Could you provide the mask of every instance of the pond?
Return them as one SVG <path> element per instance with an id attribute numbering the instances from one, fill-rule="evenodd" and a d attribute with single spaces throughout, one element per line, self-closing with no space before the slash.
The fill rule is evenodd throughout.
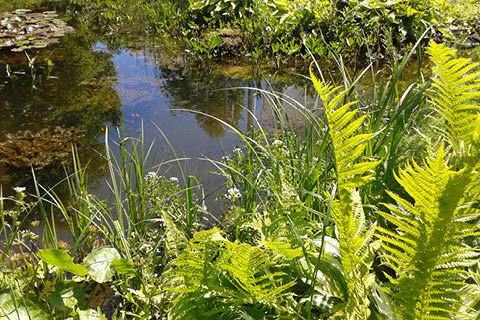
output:
<path id="1" fill-rule="evenodd" d="M 240 143 L 231 129 L 219 122 L 216 118 L 243 132 L 258 122 L 269 129 L 275 126 L 274 113 L 263 107 L 265 102 L 254 88 L 267 89 L 271 86 L 303 104 L 305 79 L 298 78 L 298 83 L 263 80 L 249 76 L 250 68 L 232 65 L 199 68 L 187 67 L 180 54 L 173 57 L 160 44 L 139 40 L 132 42 L 132 35 L 99 27 L 95 24 L 94 13 L 56 0 L 33 11 L 55 10 L 76 31 L 65 34 L 59 42 L 42 49 L 29 49 L 22 52 L 13 52 L 7 48 L 0 49 L 0 127 L 0 143 L 9 140 L 15 141 L 12 153 L 0 160 L 0 183 L 6 196 L 13 193 L 13 187 L 25 186 L 30 194 L 34 192 L 30 164 L 37 168 L 36 175 L 42 185 L 51 187 L 66 177 L 62 164 L 71 163 L 67 149 L 51 150 L 53 146 L 61 143 L 68 148 L 71 142 L 80 144 L 80 157 L 83 164 L 88 164 L 89 189 L 101 199 L 111 198 L 107 180 L 108 170 L 104 156 L 105 129 L 108 127 L 110 146 L 121 140 L 120 135 L 139 137 L 143 134 L 145 146 L 153 146 L 147 170 L 158 170 L 157 164 L 174 158 L 170 146 L 174 147 L 178 157 L 192 159 L 183 163 L 189 174 L 202 176 L 201 182 L 205 190 L 214 190 L 224 182 L 220 176 L 208 173 L 213 168 L 205 158 L 218 160 Z M 180 173 L 176 164 L 161 167 L 160 172 L 168 177 L 178 177 Z M 220 213 L 220 205 L 213 194 L 206 201 L 209 212 Z M 30 163 L 31 157 L 40 157 L 36 164 Z M 55 152 L 62 154 L 63 158 L 56 159 Z M 112 149 L 118 157 L 118 147 Z M 306 103 L 314 103 L 310 97 Z M 61 187 L 59 193 L 67 193 Z M 222 90 L 236 87 L 240 89 Z M 163 139 L 162 131 L 168 140 Z"/>

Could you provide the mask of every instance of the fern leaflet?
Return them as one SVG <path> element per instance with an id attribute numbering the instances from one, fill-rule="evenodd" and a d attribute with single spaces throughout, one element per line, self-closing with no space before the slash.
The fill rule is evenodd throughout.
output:
<path id="1" fill-rule="evenodd" d="M 433 71 L 434 75 L 432 88 L 429 90 L 429 94 L 433 108 L 442 118 L 438 122 L 437 129 L 454 148 L 455 152 L 460 152 L 464 149 L 472 145 L 475 137 L 476 128 L 480 112 L 480 106 L 472 104 L 472 100 L 480 98 L 480 72 L 469 73 L 473 70 L 478 67 L 479 63 L 471 63 L 471 59 L 461 58 L 455 58 L 456 51 L 441 44 L 437 44 L 431 41 L 427 50 L 434 64 Z"/>
<path id="2" fill-rule="evenodd" d="M 281 242 L 269 242 L 255 247 L 245 243 L 231 242 L 224 238 L 218 229 L 214 228 L 210 230 L 197 232 L 187 244 L 186 248 L 167 266 L 167 270 L 162 276 L 165 289 L 169 294 L 171 301 L 169 313 L 172 319 L 211 319 L 215 317 L 222 319 L 239 319 L 239 315 L 248 313 L 246 306 L 262 314 L 274 312 L 282 314 L 290 314 L 294 311 L 283 305 L 289 296 L 285 293 L 296 281 L 289 280 L 289 275 L 277 270 L 281 265 L 277 252 L 287 250 L 290 257 L 295 258 L 301 256 L 301 251 L 290 248 L 288 244 Z M 289 260 L 285 256 L 282 261 Z"/>
<path id="3" fill-rule="evenodd" d="M 459 294 L 465 286 L 464 281 L 470 275 L 463 269 L 478 262 L 479 252 L 460 241 L 466 237 L 472 235 L 480 235 L 480 227 L 464 222 L 480 215 L 469 204 L 471 183 L 473 176 L 471 169 L 453 170 L 447 167 L 443 147 L 435 155 L 430 157 L 423 168 L 414 162 L 406 167 L 406 171 L 400 171 L 396 179 L 414 200 L 414 204 L 390 192 L 391 197 L 396 200 L 398 206 L 386 205 L 390 212 L 378 212 L 387 220 L 397 227 L 397 233 L 378 227 L 377 237 L 382 240 L 381 245 L 385 251 L 385 263 L 395 270 L 397 278 L 389 277 L 394 286 L 386 290 L 395 298 L 396 314 L 400 319 L 452 319 L 462 305 L 463 297 Z"/>
<path id="4" fill-rule="evenodd" d="M 368 173 L 376 167 L 379 162 L 357 162 L 365 150 L 372 133 L 362 134 L 357 133 L 365 120 L 365 115 L 356 118 L 358 110 L 349 110 L 356 103 L 352 102 L 339 106 L 343 100 L 346 91 L 339 92 L 340 88 L 319 81 L 310 69 L 311 76 L 316 90 L 324 105 L 330 135 L 332 142 L 335 160 L 338 195 L 338 200 L 334 201 L 332 208 L 332 217 L 337 227 L 340 246 L 341 260 L 348 289 L 348 301 L 345 309 L 346 319 L 368 319 L 370 313 L 368 295 L 375 278 L 369 271 L 373 261 L 372 248 L 372 240 L 375 230 L 375 226 L 367 227 L 359 193 L 356 189 L 362 186 L 369 178 Z"/>

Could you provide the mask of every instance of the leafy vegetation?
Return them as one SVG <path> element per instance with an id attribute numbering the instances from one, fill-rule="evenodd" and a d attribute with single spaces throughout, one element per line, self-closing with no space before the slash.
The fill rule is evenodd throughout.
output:
<path id="1" fill-rule="evenodd" d="M 35 193 L 30 199 L 23 188 L 17 188 L 14 197 L 0 196 L 1 237 L 4 241 L 0 258 L 0 319 L 302 319 L 474 319 L 480 316 L 479 192 L 480 110 L 477 64 L 456 56 L 455 50 L 431 41 L 427 51 L 433 63 L 433 80 L 413 85 L 400 95 L 394 91 L 404 63 L 393 73 L 390 84 L 374 88 L 374 94 L 367 98 L 359 94 L 345 72 L 346 89 L 327 82 L 320 71 L 312 68 L 310 74 L 319 99 L 311 109 L 301 106 L 278 93 L 263 93 L 277 117 L 280 129 L 271 133 L 261 126 L 244 135 L 225 121 L 215 119 L 238 134 L 243 143 L 221 161 L 206 159 L 217 167 L 216 173 L 225 176 L 225 212 L 214 227 L 203 223 L 208 214 L 200 181 L 186 173 L 182 159 L 176 158 L 147 173 L 146 163 L 153 147 L 143 145 L 144 138 L 121 137 L 119 160 L 114 157 L 107 136 L 105 144 L 113 200 L 104 202 L 88 192 L 86 170 L 75 155 L 72 173 L 66 179 L 73 200 L 67 206 L 54 191 L 37 183 Z M 55 213 L 60 214 L 68 224 L 72 240 L 69 244 L 59 241 L 55 226 Z M 283 103 L 290 103 L 304 119 L 301 125 L 284 114 Z M 180 179 L 161 176 L 164 166 L 173 162 L 179 165 Z M 399 148 L 412 138 L 421 148 Z M 426 115 L 430 122 L 414 127 L 415 119 Z M 40 213 L 43 222 L 29 220 L 35 211 Z M 238 16 L 248 14 L 240 10 Z"/>
<path id="2" fill-rule="evenodd" d="M 45 48 L 49 44 L 59 42 L 58 37 L 64 36 L 66 33 L 75 31 L 72 27 L 67 26 L 63 20 L 59 19 L 57 14 L 54 12 L 32 13 L 28 10 L 24 9 L 19 9 L 13 12 L 5 12 L 0 14 L 1 22 L 0 32 L 2 40 L 0 43 L 0 48 L 7 47 L 14 47 L 10 50 L 14 52 L 20 52 L 27 49 L 34 48 Z"/>
<path id="3" fill-rule="evenodd" d="M 156 2 L 123 0 L 119 1 L 101 0 L 105 7 L 100 15 L 110 21 L 137 30 L 146 30 L 161 37 L 181 38 L 195 59 L 206 59 L 246 55 L 251 56 L 256 62 L 258 59 L 278 65 L 286 61 L 298 60 L 301 65 L 312 52 L 319 58 L 334 58 L 339 55 L 363 64 L 365 55 L 373 59 L 385 56 L 395 58 L 399 50 L 414 43 L 425 31 L 429 30 L 429 37 L 451 42 L 460 46 L 470 46 L 478 41 L 475 35 L 478 18 L 479 6 L 477 2 L 469 0 L 455 1 L 422 1 L 346 0 L 333 1 L 327 0 L 270 0 L 266 1 L 252 0 L 243 1 L 233 0 L 189 0 Z"/>
<path id="4" fill-rule="evenodd" d="M 29 170 L 33 168 L 37 170 L 49 166 L 60 166 L 64 165 L 68 166 L 71 162 L 71 144 L 73 143 L 79 147 L 83 146 L 83 133 L 79 130 L 75 128 L 65 128 L 57 127 L 52 131 L 45 129 L 35 134 L 29 131 L 21 132 L 15 136 L 7 134 L 7 140 L 0 143 L 0 155 L 2 155 L 0 162 L 9 166 L 14 167 L 18 170 Z"/>

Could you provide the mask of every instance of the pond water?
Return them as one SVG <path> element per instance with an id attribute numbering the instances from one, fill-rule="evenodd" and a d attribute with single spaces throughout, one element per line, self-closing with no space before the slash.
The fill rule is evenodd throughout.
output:
<path id="1" fill-rule="evenodd" d="M 10 135 L 23 134 L 27 129 L 34 134 L 41 131 L 42 135 L 55 131 L 56 127 L 77 128 L 86 134 L 80 154 L 83 164 L 88 162 L 89 188 L 102 199 L 111 197 L 106 181 L 107 167 L 104 158 L 105 128 L 108 128 L 111 146 L 120 139 L 118 133 L 123 126 L 125 136 L 139 137 L 143 130 L 145 146 L 154 143 L 149 163 L 155 169 L 154 165 L 173 158 L 169 143 L 175 148 L 178 157 L 192 158 L 186 165 L 188 173 L 198 176 L 213 169 L 203 158 L 220 159 L 225 152 L 229 153 L 240 142 L 230 129 L 206 114 L 216 117 L 243 132 L 255 123 L 255 117 L 266 127 L 275 125 L 272 113 L 263 107 L 264 101 L 253 89 L 220 90 L 235 87 L 268 88 L 266 81 L 238 77 L 246 68 L 231 66 L 208 71 L 185 67 L 179 58 L 166 56 L 161 47 L 143 47 L 137 43 L 132 47 L 129 37 L 111 30 L 107 32 L 96 25 L 91 12 L 78 12 L 75 7 L 57 1 L 36 10 L 57 10 L 61 15 L 76 31 L 64 36 L 59 43 L 40 50 L 27 50 L 27 54 L 23 52 L 13 52 L 5 48 L 0 51 L 0 142 L 10 139 Z M 5 194 L 11 194 L 14 186 L 26 186 L 27 192 L 34 193 L 30 169 L 0 163 L 0 183 Z M 46 186 L 52 186 L 66 176 L 61 165 L 51 165 L 37 171 L 39 182 Z M 277 82 L 274 89 L 284 92 L 298 100 L 303 100 L 303 86 Z M 213 190 L 224 181 L 217 175 L 207 174 L 200 180 L 206 190 Z M 175 165 L 161 167 L 168 177 L 179 176 L 179 171 Z M 206 200 L 210 212 L 219 212 L 219 205 L 213 196 Z M 49 146 L 56 142 L 47 140 L 46 146 L 39 146 L 39 153 L 48 153 Z M 18 150 L 31 148 L 29 144 L 22 143 Z M 160 130 L 168 137 L 168 143 L 162 136 Z M 114 153 L 118 153 L 117 148 L 113 148 Z"/>
<path id="2" fill-rule="evenodd" d="M 72 4 L 67 0 L 37 0 L 42 5 L 32 9 L 36 12 L 55 10 L 65 22 L 76 30 L 60 38 L 60 43 L 48 45 L 45 49 L 29 49 L 24 52 L 13 52 L 6 48 L 0 48 L 0 143 L 31 131 L 30 138 L 19 141 L 15 147 L 20 156 L 11 158 L 21 163 L 39 154 L 44 162 L 51 160 L 50 150 L 64 139 L 82 146 L 79 151 L 82 164 L 88 164 L 89 190 L 101 199 L 113 199 L 108 184 L 108 170 L 105 158 L 105 133 L 108 128 L 108 138 L 114 154 L 119 158 L 119 150 L 114 144 L 122 139 L 118 133 L 123 131 L 124 136 L 138 137 L 143 133 L 145 146 L 154 145 L 145 172 L 159 169 L 156 165 L 174 158 L 170 146 L 174 147 L 178 157 L 191 159 L 182 163 L 187 173 L 200 177 L 204 190 L 222 192 L 223 177 L 209 173 L 214 168 L 205 158 L 219 160 L 241 143 L 229 127 L 221 124 L 215 117 L 242 132 L 258 123 L 269 130 L 277 124 L 275 118 L 265 99 L 255 88 L 280 92 L 304 105 L 311 105 L 316 102 L 305 92 L 313 92 L 309 81 L 301 76 L 290 74 L 282 77 L 265 75 L 253 77 L 259 71 L 256 67 L 232 63 L 224 65 L 212 64 L 200 67 L 190 64 L 183 55 L 172 49 L 176 45 L 145 37 L 133 30 L 124 30 L 108 24 L 103 26 L 96 7 L 86 8 Z M 0 158 L 0 183 L 4 195 L 14 194 L 13 187 L 24 186 L 29 194 L 34 192 L 30 166 L 15 166 L 3 163 Z M 49 188 L 65 178 L 64 167 L 57 161 L 36 172 L 39 182 Z M 206 199 L 208 211 L 217 215 L 221 213 L 221 206 L 214 193 Z M 160 167 L 160 173 L 168 177 L 181 177 L 176 163 Z M 371 84 L 367 78 L 359 87 L 361 94 L 369 95 Z M 0 12 L 20 8 L 9 2 L 5 4 L 0 1 Z M 405 74 L 414 74 L 417 70 L 417 62 L 413 60 Z M 65 184 L 55 188 L 62 198 L 68 194 Z M 327 78 L 338 78 L 342 75 L 333 68 Z M 77 142 L 75 129 L 85 135 Z M 405 86 L 409 85 L 412 77 L 406 76 Z M 70 150 L 60 152 L 71 154 Z"/>

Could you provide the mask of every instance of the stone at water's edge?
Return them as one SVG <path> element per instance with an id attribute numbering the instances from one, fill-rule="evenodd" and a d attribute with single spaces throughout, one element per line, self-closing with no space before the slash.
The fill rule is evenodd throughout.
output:
<path id="1" fill-rule="evenodd" d="M 6 12 L 0 13 L 0 48 L 11 47 L 13 52 L 20 52 L 27 49 L 36 48 L 45 48 L 50 44 L 59 42 L 59 38 L 70 32 L 75 30 L 69 26 L 64 21 L 58 18 L 58 14 L 54 11 L 34 12 L 24 9 L 20 9 L 12 12 Z"/>

